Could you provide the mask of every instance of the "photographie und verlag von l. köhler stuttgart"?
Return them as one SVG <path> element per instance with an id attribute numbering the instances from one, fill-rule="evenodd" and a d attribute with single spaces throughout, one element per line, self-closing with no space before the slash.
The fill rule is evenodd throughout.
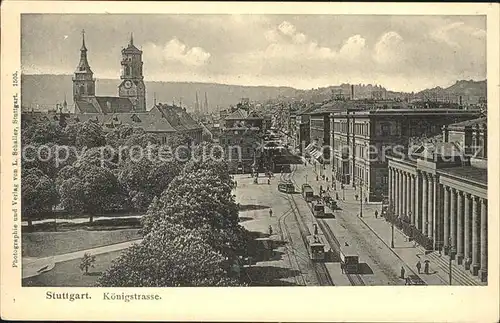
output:
<path id="1" fill-rule="evenodd" d="M 488 285 L 488 258 L 486 16 L 367 16 L 345 15 L 242 15 L 165 15 L 113 15 L 29 14 L 21 17 L 22 104 L 21 109 L 22 285 L 55 287 L 312 286 Z M 69 18 L 73 28 L 59 28 Z"/>

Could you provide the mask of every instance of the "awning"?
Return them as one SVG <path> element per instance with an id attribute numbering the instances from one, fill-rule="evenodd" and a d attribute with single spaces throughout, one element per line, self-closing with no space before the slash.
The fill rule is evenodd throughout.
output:
<path id="1" fill-rule="evenodd" d="M 311 154 L 312 157 L 319 160 L 320 157 L 322 157 L 322 155 L 321 151 L 320 151 L 317 149 L 313 149 L 310 154 Z"/>
<path id="2" fill-rule="evenodd" d="M 307 147 L 306 145 L 305 151 L 307 152 L 311 152 L 311 150 L 315 147 L 315 143 L 313 142 L 314 143 L 310 143 Z"/>

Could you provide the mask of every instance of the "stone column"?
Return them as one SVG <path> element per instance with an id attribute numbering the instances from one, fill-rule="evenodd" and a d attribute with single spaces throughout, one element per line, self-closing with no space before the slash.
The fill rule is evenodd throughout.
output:
<path id="1" fill-rule="evenodd" d="M 415 221 L 417 229 L 421 230 L 421 220 L 419 201 L 421 200 L 420 191 L 420 174 L 417 170 L 417 173 L 415 177 L 415 195 L 414 193 L 415 199 L 415 208 L 414 213 Z"/>
<path id="2" fill-rule="evenodd" d="M 415 203 L 416 199 L 415 192 L 415 175 L 410 175 L 410 204 L 411 224 L 414 225 L 415 225 L 415 215 L 416 217 L 415 210 Z"/>
<path id="3" fill-rule="evenodd" d="M 482 282 L 487 282 L 488 262 L 488 241 L 487 224 L 488 220 L 487 203 L 487 199 L 481 199 L 481 235 L 480 242 L 481 246 L 480 255 L 480 267 L 479 276 Z"/>
<path id="4" fill-rule="evenodd" d="M 456 221 L 457 217 L 456 206 L 456 190 L 452 188 L 450 192 L 451 193 L 450 210 L 450 234 L 451 242 L 450 244 L 451 248 L 455 249 L 456 251 Z"/>
<path id="5" fill-rule="evenodd" d="M 395 209 L 394 207 L 395 215 L 399 215 L 399 204 L 400 194 L 399 190 L 400 188 L 399 183 L 399 179 L 400 175 L 399 170 L 396 169 L 395 172 Z"/>
<path id="6" fill-rule="evenodd" d="M 444 246 L 448 246 L 450 245 L 449 226 L 449 213 L 450 195 L 450 191 L 449 187 L 445 186 L 443 186 L 444 190 L 444 209 L 443 213 L 444 221 L 443 240 Z M 445 247 L 445 253 L 448 254 L 448 251 Z"/>
<path id="7" fill-rule="evenodd" d="M 442 242 L 442 221 L 441 198 L 442 200 L 441 193 L 441 186 L 438 179 L 437 174 L 434 178 L 433 185 L 434 198 L 433 205 L 433 234 L 434 232 L 433 238 L 434 250 L 441 248 Z"/>
<path id="8" fill-rule="evenodd" d="M 478 212 L 478 199 L 476 196 L 472 196 L 472 260 L 471 271 L 473 275 L 478 275 L 478 271 L 480 266 L 480 258 L 479 260 L 480 252 L 480 241 L 479 222 L 480 220 Z"/>
<path id="9" fill-rule="evenodd" d="M 460 190 L 457 193 L 457 226 L 456 230 L 457 234 L 456 233 L 457 239 L 457 260 L 458 264 L 462 264 L 464 256 L 463 247 L 464 247 L 463 242 L 463 213 L 464 213 L 462 200 L 463 198 L 463 194 Z"/>
<path id="10" fill-rule="evenodd" d="M 404 195 L 402 194 L 403 184 L 403 173 L 400 169 L 399 176 L 398 190 L 399 202 L 399 207 L 398 205 L 399 210 L 398 217 L 402 217 L 401 216 L 403 212 L 403 206 L 402 208 L 403 202 L 403 197 Z"/>
<path id="11" fill-rule="evenodd" d="M 406 197 L 407 185 L 407 173 L 405 172 L 403 172 L 402 189 L 402 198 L 401 211 L 401 215 L 407 215 L 406 208 L 407 200 L 406 202 L 407 195 Z"/>
<path id="12" fill-rule="evenodd" d="M 389 204 L 392 205 L 393 205 L 393 193 L 394 191 L 392 183 L 392 178 L 393 174 L 392 169 L 393 168 L 389 167 L 389 173 L 388 171 L 389 179 Z"/>
<path id="13" fill-rule="evenodd" d="M 471 256 L 471 243 L 470 239 L 471 235 L 470 210 L 470 194 L 466 193 L 464 195 L 464 206 L 465 204 L 464 211 L 464 261 L 465 259 L 464 265 L 466 270 L 470 270 Z"/>
<path id="14" fill-rule="evenodd" d="M 423 235 L 427 235 L 428 225 L 428 195 L 427 191 L 428 187 L 427 174 L 423 173 L 422 176 L 422 206 L 422 233 Z"/>
<path id="15" fill-rule="evenodd" d="M 433 187 L 434 177 L 431 175 L 429 175 L 427 183 L 428 184 L 428 188 L 427 192 L 428 196 L 428 207 L 427 211 L 428 223 L 427 236 L 432 239 L 434 234 L 434 230 L 433 226 L 434 224 L 434 220 L 433 216 L 434 216 L 433 208 L 434 196 Z"/>
<path id="16" fill-rule="evenodd" d="M 412 215 L 411 212 L 411 204 L 412 200 L 411 193 L 411 174 L 407 172 L 406 177 L 407 181 L 406 182 L 406 214 L 409 218 L 410 222 L 411 220 Z"/>

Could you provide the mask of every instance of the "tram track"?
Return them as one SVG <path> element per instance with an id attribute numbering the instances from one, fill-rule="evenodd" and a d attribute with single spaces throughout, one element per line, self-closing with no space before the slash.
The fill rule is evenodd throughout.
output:
<path id="1" fill-rule="evenodd" d="M 292 194 L 286 194 L 286 197 L 290 204 L 291 210 L 298 225 L 300 234 L 303 242 L 306 248 L 308 248 L 308 242 L 307 237 L 311 234 L 309 229 L 302 216 L 298 210 L 297 204 Z M 329 274 L 325 264 L 322 262 L 317 262 L 309 260 L 312 265 L 312 269 L 314 270 L 315 274 L 320 286 L 333 286 L 334 284 Z M 295 182 L 290 178 L 291 181 L 295 184 Z"/>
<path id="2" fill-rule="evenodd" d="M 331 229 L 324 219 L 317 219 L 318 224 L 324 234 L 326 239 L 332 250 L 335 250 L 335 252 L 340 254 L 341 247 L 339 242 Z M 365 284 L 360 274 L 356 273 L 357 274 L 351 274 L 347 273 L 345 274 L 352 286 L 364 286 Z"/>
<path id="3" fill-rule="evenodd" d="M 301 274 L 294 277 L 296 284 L 300 286 L 306 286 L 306 281 L 302 272 L 300 268 L 296 253 L 293 247 L 291 247 L 292 243 L 292 237 L 287 225 L 286 225 L 285 221 L 288 216 L 291 212 L 291 209 L 281 215 L 278 219 L 278 227 L 280 232 L 280 236 L 281 240 L 285 242 L 286 253 L 290 264 L 290 268 L 295 269 Z"/>

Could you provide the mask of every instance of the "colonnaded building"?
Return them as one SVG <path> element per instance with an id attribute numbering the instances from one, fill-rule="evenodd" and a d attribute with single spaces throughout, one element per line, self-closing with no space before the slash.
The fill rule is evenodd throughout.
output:
<path id="1" fill-rule="evenodd" d="M 458 264 L 485 282 L 487 281 L 488 251 L 488 212 L 487 167 L 487 118 L 479 118 L 443 126 L 442 135 L 410 149 L 404 157 L 388 157 L 389 175 L 389 203 L 394 215 L 413 227 L 426 239 L 427 250 L 442 250 Z"/>

